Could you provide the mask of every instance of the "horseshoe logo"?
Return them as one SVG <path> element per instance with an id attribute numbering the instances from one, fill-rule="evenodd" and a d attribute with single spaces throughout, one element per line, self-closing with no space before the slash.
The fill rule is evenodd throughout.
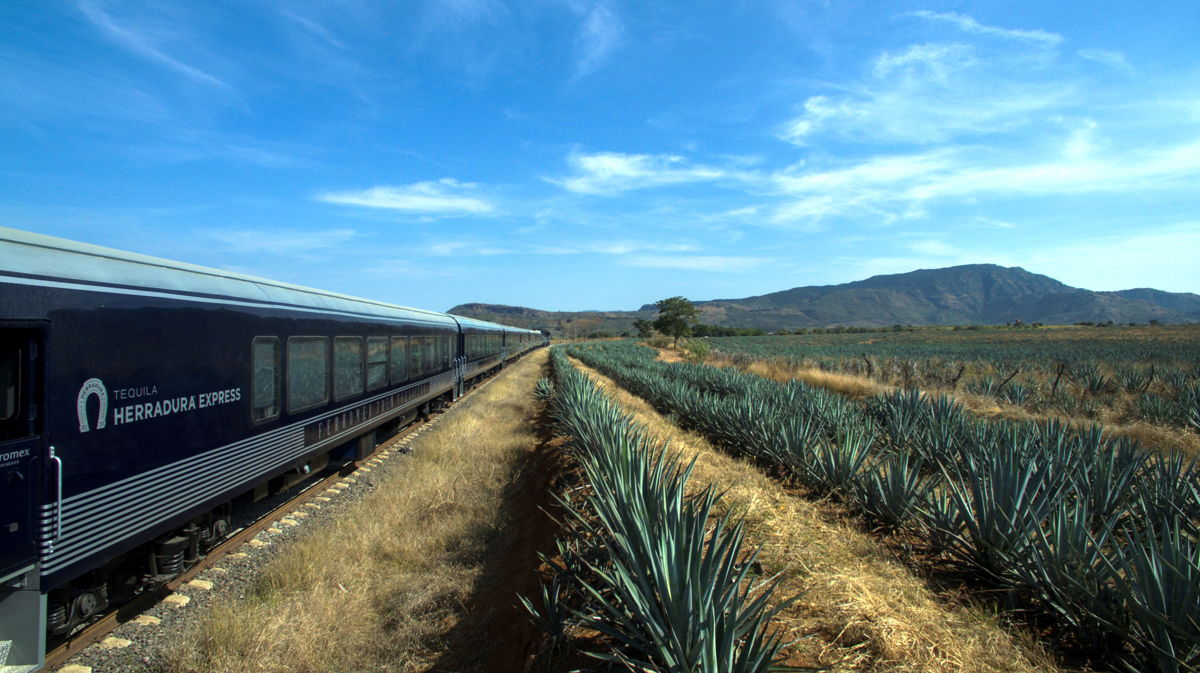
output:
<path id="1" fill-rule="evenodd" d="M 96 395 L 99 400 L 99 413 L 96 425 L 97 430 L 105 428 L 108 405 L 108 392 L 103 382 L 97 378 L 91 378 L 84 383 L 77 396 L 77 416 L 81 433 L 90 431 L 87 413 L 87 401 L 92 394 Z"/>

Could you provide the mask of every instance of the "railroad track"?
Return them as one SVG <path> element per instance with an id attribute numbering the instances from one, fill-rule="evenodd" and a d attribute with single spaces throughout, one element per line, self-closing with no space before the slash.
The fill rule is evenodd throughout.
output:
<path id="1" fill-rule="evenodd" d="M 341 480 L 351 475 L 370 462 L 398 451 L 397 444 L 435 421 L 444 413 L 475 393 L 495 377 L 489 376 L 469 390 L 453 405 L 431 415 L 428 419 L 415 421 L 376 447 L 374 451 L 362 459 L 344 464 L 327 476 L 305 486 L 292 497 L 234 533 L 207 553 L 195 566 L 164 584 L 140 594 L 70 636 L 46 655 L 43 671 L 53 671 L 91 645 L 99 642 L 120 626 L 153 607 L 175 591 L 217 563 L 289 513 L 296 511 Z"/>

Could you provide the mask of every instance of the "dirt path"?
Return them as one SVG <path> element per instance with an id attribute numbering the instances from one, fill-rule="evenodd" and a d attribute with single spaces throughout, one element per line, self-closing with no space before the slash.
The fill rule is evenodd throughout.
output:
<path id="1" fill-rule="evenodd" d="M 777 620 L 795 641 L 784 650 L 790 665 L 823 667 L 838 671 L 989 671 L 1058 671 L 1030 636 L 1005 630 L 996 618 L 981 610 L 952 604 L 938 598 L 905 567 L 892 559 L 874 540 L 851 525 L 829 518 L 828 513 L 767 477 L 754 466 L 717 451 L 702 438 L 675 426 L 641 399 L 626 392 L 609 379 L 576 361 L 575 365 L 588 374 L 655 435 L 696 460 L 692 483 L 698 488 L 710 482 L 726 491 L 726 500 L 746 518 L 750 539 L 764 545 L 760 559 L 766 575 L 781 573 L 783 580 L 776 596 L 802 595 L 801 599 L 781 613 Z"/>
<path id="2" fill-rule="evenodd" d="M 558 527 L 550 513 L 558 510 L 551 501 L 552 487 L 567 468 L 567 458 L 540 430 L 545 427 L 544 419 L 530 419 L 530 431 L 539 434 L 540 441 L 534 450 L 523 457 L 503 499 L 504 527 L 493 536 L 493 546 L 485 556 L 483 570 L 470 596 L 464 601 L 466 608 L 463 618 L 448 635 L 444 655 L 430 667 L 431 671 L 458 671 L 479 670 L 500 673 L 522 673 L 545 637 L 531 622 L 527 613 L 517 600 L 517 595 L 536 596 L 541 583 L 539 553 L 553 553 Z"/>

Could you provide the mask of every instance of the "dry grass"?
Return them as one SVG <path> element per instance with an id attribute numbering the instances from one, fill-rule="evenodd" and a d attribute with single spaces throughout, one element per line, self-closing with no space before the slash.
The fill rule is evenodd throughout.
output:
<path id="1" fill-rule="evenodd" d="M 1200 457 L 1200 435 L 1184 430 L 1154 425 L 1141 421 L 1123 422 L 1112 412 L 1095 419 L 1058 413 L 1033 413 L 1023 407 L 1006 403 L 993 397 L 956 390 L 932 389 L 924 392 L 949 395 L 974 414 L 990 418 L 1002 418 L 1019 421 L 1045 421 L 1053 419 L 1076 425 L 1100 424 L 1110 435 L 1137 440 L 1148 449 L 1163 451 L 1177 451 L 1191 457 Z M 705 363 L 715 366 L 736 366 L 746 372 L 783 383 L 794 379 L 860 400 L 879 393 L 895 390 L 895 386 L 888 385 L 867 377 L 826 371 L 791 360 L 780 358 L 755 360 L 746 365 L 735 365 L 731 360 L 716 356 Z"/>
<path id="2" fill-rule="evenodd" d="M 832 519 L 815 504 L 794 495 L 752 465 L 715 450 L 705 439 L 676 427 L 642 400 L 620 389 L 611 380 L 576 362 L 656 437 L 670 441 L 673 448 L 697 459 L 693 482 L 697 489 L 711 482 L 727 492 L 726 501 L 746 515 L 750 540 L 764 545 L 760 559 L 767 573 L 782 573 L 784 580 L 776 596 L 804 595 L 801 600 L 784 610 L 777 619 L 797 641 L 784 650 L 791 666 L 823 666 L 842 671 L 911 671 L 915 672 L 1060 671 L 1029 636 L 1005 629 L 994 617 L 975 607 L 949 604 L 936 598 L 922 581 L 888 556 L 874 540 L 854 527 Z"/>
<path id="3" fill-rule="evenodd" d="M 527 620 L 514 609 L 513 567 L 523 565 L 532 582 L 537 542 L 521 537 L 514 502 L 536 511 L 538 494 L 546 492 L 543 475 L 536 474 L 533 385 L 545 368 L 546 349 L 529 355 L 451 411 L 415 441 L 413 455 L 395 464 L 383 485 L 333 521 L 296 542 L 270 564 L 256 591 L 246 598 L 217 605 L 185 639 L 168 652 L 166 670 L 177 672 L 320 672 L 337 671 L 514 670 L 495 665 L 501 648 L 512 648 Z M 544 521 L 537 528 L 553 531 Z"/>

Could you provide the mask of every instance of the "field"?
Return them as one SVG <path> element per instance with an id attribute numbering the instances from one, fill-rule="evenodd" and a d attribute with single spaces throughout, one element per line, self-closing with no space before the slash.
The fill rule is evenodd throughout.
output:
<path id="1" fill-rule="evenodd" d="M 1100 421 L 1112 424 L 1143 423 L 1178 430 L 1200 430 L 1200 326 L 1120 327 L 1116 326 L 969 330 L 930 329 L 866 334 L 818 334 L 760 337 L 724 337 L 705 339 L 714 353 L 743 364 L 755 360 L 864 378 L 883 385 L 943 392 L 957 392 L 986 397 L 999 404 L 1020 408 L 1032 413 Z"/>
<path id="2" fill-rule="evenodd" d="M 1173 450 L 1147 446 L 1088 420 L 982 414 L 961 402 L 971 388 L 1013 366 L 1038 396 L 1053 388 L 1095 400 L 1110 415 L 1141 394 L 1175 400 L 1169 381 L 1195 386 L 1194 332 L 1170 328 L 1149 345 L 1118 331 L 935 332 L 712 339 L 714 363 L 663 361 L 661 351 L 625 340 L 574 344 L 531 356 L 473 401 L 488 417 L 462 416 L 428 436 L 390 488 L 382 489 L 338 525 L 319 530 L 278 557 L 251 596 L 216 609 L 170 651 L 160 671 L 291 670 L 677 671 L 723 673 L 778 670 L 881 671 L 1187 671 L 1200 663 L 1200 464 Z M 1088 369 L 1106 379 L 1139 368 L 1146 381 L 1133 393 L 1114 382 L 1094 394 L 1087 389 Z M 812 385 L 779 373 L 803 371 L 825 375 Z M 337 637 L 353 647 L 308 647 Z M 346 610 L 366 617 L 347 630 Z M 1005 373 L 994 400 L 1017 379 Z M 956 374 L 938 385 L 937 368 Z M 1170 432 L 1195 435 L 1185 422 Z"/>
<path id="3" fill-rule="evenodd" d="M 572 346 L 571 353 L 725 451 L 746 458 L 781 480 L 838 503 L 936 577 L 954 578 L 1002 611 L 1034 629 L 1068 656 L 1086 662 L 1119 662 L 1133 670 L 1171 671 L 1192 670 L 1200 660 L 1200 469 L 1178 453 L 1149 452 L 1130 439 L 1109 436 L 1096 426 L 1079 427 L 1059 422 L 1024 422 L 974 415 L 950 397 L 896 389 L 859 400 L 798 382 L 780 383 L 727 368 L 658 361 L 654 350 L 632 345 Z"/>

